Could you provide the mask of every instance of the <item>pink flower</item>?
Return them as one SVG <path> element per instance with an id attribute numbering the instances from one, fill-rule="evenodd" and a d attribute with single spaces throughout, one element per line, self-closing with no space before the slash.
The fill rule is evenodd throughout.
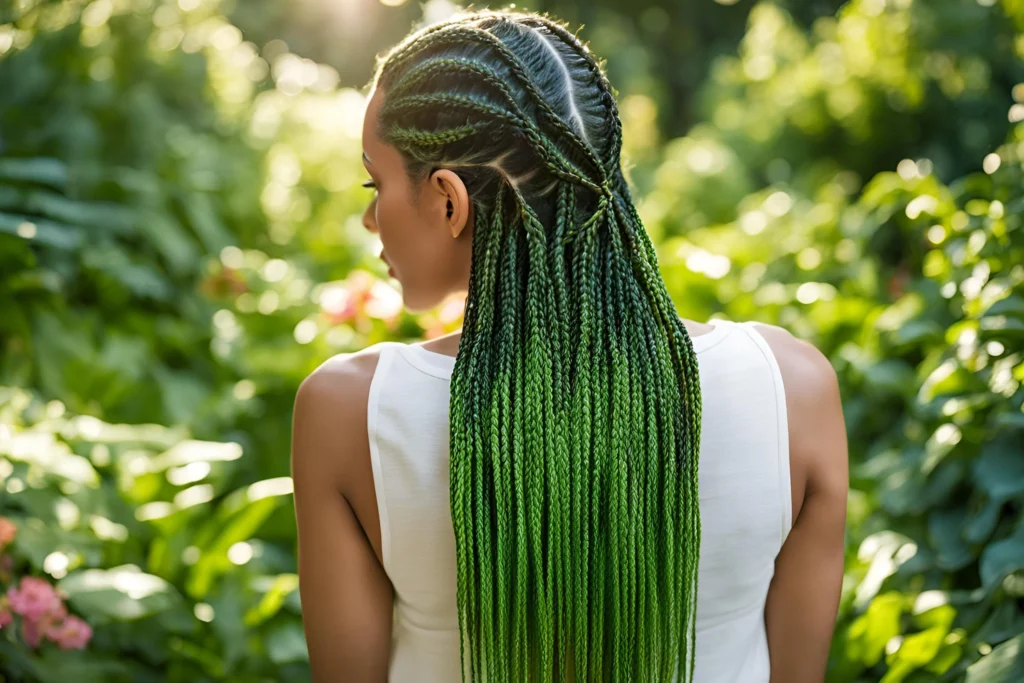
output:
<path id="1" fill-rule="evenodd" d="M 45 579 L 34 577 L 23 577 L 20 583 L 20 588 L 12 587 L 8 592 L 12 611 L 21 615 L 29 621 L 38 622 L 45 619 L 49 622 L 63 618 L 66 614 L 66 610 L 60 597 L 54 588 Z"/>
<path id="2" fill-rule="evenodd" d="M 13 541 L 17 533 L 17 528 L 11 520 L 5 517 L 0 517 L 0 549 Z"/>
<path id="3" fill-rule="evenodd" d="M 67 616 L 62 623 L 50 627 L 46 632 L 46 636 L 64 650 L 75 649 L 83 649 L 92 637 L 92 628 L 83 620 L 74 616 Z"/>
<path id="4" fill-rule="evenodd" d="M 13 616 L 11 612 L 6 610 L 0 610 L 0 628 L 10 625 L 13 621 Z"/>
<path id="5" fill-rule="evenodd" d="M 37 623 L 26 619 L 21 622 L 21 631 L 22 637 L 26 644 L 33 648 L 38 647 L 42 638 L 42 630 Z"/>

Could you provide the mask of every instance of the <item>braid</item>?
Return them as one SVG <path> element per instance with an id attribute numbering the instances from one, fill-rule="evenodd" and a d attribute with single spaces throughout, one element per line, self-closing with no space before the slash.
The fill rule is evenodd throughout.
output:
<path id="1" fill-rule="evenodd" d="M 530 95 L 544 121 L 553 127 L 555 131 L 574 144 L 592 164 L 593 170 L 603 174 L 605 166 L 597 157 L 590 146 L 585 143 L 551 108 L 545 96 L 537 89 L 522 62 L 505 44 L 489 32 L 478 28 L 454 26 L 442 34 L 437 34 L 421 43 L 420 49 L 426 49 L 434 42 L 443 42 L 447 44 L 457 41 L 463 41 L 482 44 L 492 48 L 497 55 L 501 57 L 505 65 L 516 79 L 516 84 L 522 87 L 526 93 Z M 496 76 L 489 82 L 501 90 L 513 104 L 517 101 L 502 80 Z M 484 67 L 477 67 L 481 73 L 489 75 L 495 73 Z M 396 64 L 396 68 L 413 55 L 409 54 L 401 58 Z"/>
<path id="2" fill-rule="evenodd" d="M 378 84 L 388 92 L 379 120 L 384 137 L 414 162 L 466 172 L 485 166 L 500 172 L 496 189 L 472 193 L 475 217 L 469 287 L 463 333 L 451 382 L 450 501 L 457 556 L 457 607 L 464 680 L 492 683 L 578 681 L 693 681 L 700 524 L 698 490 L 701 402 L 697 356 L 659 273 L 656 253 L 639 217 L 619 165 L 621 126 L 611 87 L 594 55 L 562 25 L 533 13 L 470 12 L 415 34 L 388 55 L 378 68 Z M 577 128 L 571 127 L 550 103 L 573 94 L 543 92 L 536 73 L 555 60 L 563 60 L 547 83 L 566 77 L 589 99 L 567 104 Z M 513 178 L 530 178 L 539 171 L 536 193 Z"/>
<path id="3" fill-rule="evenodd" d="M 424 107 L 450 107 L 467 110 L 468 112 L 478 114 L 486 120 L 493 120 L 510 125 L 533 143 L 533 149 L 545 163 L 551 173 L 564 180 L 582 185 L 599 191 L 600 186 L 584 177 L 583 172 L 568 160 L 548 138 L 544 137 L 536 125 L 517 112 L 510 112 L 466 96 L 450 93 L 405 95 L 387 103 L 381 112 L 381 118 L 385 120 L 399 115 L 406 110 L 415 111 Z M 424 133 L 426 144 L 436 145 L 440 136 L 450 135 L 452 131 L 446 130 L 432 134 Z M 389 139 L 394 143 L 398 142 L 389 135 Z"/>
<path id="4" fill-rule="evenodd" d="M 525 15 L 524 23 L 531 26 L 542 26 L 560 38 L 574 53 L 585 61 L 590 69 L 594 83 L 601 93 L 601 100 L 608 113 L 608 119 L 612 125 L 611 143 L 607 153 L 607 157 L 602 163 L 603 167 L 607 169 L 617 164 L 621 151 L 622 137 L 621 120 L 610 83 L 605 75 L 601 66 L 594 57 L 592 52 L 577 38 L 575 34 L 569 32 L 561 23 L 548 21 L 543 18 Z"/>

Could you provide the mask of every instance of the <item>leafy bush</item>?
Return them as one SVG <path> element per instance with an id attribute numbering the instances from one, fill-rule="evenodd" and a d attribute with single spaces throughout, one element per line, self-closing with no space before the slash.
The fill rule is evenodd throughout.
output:
<path id="1" fill-rule="evenodd" d="M 642 208 L 651 227 L 667 236 L 661 247 L 663 270 L 683 310 L 723 307 L 730 317 L 761 319 L 783 325 L 828 353 L 840 376 L 852 459 L 848 561 L 840 617 L 830 659 L 829 681 L 1018 681 L 1024 676 L 1024 590 L 1024 411 L 1024 84 L 1024 7 L 1012 2 L 996 8 L 945 2 L 923 4 L 851 2 L 834 18 L 822 19 L 806 37 L 778 7 L 757 6 L 738 58 L 722 59 L 705 90 L 709 121 L 667 147 L 664 161 L 641 179 L 651 184 Z"/>
<path id="2" fill-rule="evenodd" d="M 267 479 L 234 489 L 231 482 L 245 465 L 239 443 L 184 440 L 182 431 L 154 425 L 111 424 L 86 415 L 70 415 L 59 401 L 41 403 L 19 389 L 0 392 L 0 467 L 10 497 L 5 510 L 18 529 L 8 556 L 16 559 L 7 573 L 13 584 L 43 570 L 54 577 L 69 606 L 93 626 L 94 636 L 83 651 L 64 651 L 48 641 L 31 650 L 22 635 L 0 629 L 0 659 L 10 680 L 54 681 L 71 679 L 84 681 L 293 680 L 307 675 L 293 559 L 272 530 L 287 528 L 291 515 L 289 478 Z M 263 540 L 251 538 L 262 529 Z"/>
<path id="3" fill-rule="evenodd" d="M 294 520 L 288 496 L 289 412 L 299 381 L 325 357 L 388 337 L 443 334 L 459 324 L 457 305 L 415 318 L 398 311 L 398 292 L 373 274 L 381 271 L 358 219 L 366 196 L 356 185 L 363 96 L 336 88 L 336 73 L 281 50 L 264 56 L 221 16 L 217 2 L 80 1 L 29 3 L 0 33 L 0 247 L 0 511 L 19 530 L 0 561 L 10 564 L 0 588 L 17 590 L 26 577 L 53 577 L 72 612 L 85 618 L 94 634 L 84 650 L 65 651 L 49 640 L 30 648 L 18 622 L 0 627 L 0 674 L 10 681 L 301 681 L 309 678 L 296 589 Z"/>

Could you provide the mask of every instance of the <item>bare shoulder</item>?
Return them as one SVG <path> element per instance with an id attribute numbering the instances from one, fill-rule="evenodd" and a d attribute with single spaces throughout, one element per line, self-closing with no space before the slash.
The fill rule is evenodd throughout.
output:
<path id="1" fill-rule="evenodd" d="M 847 441 L 840 389 L 836 372 L 828 358 L 814 345 L 777 326 L 759 323 L 754 326 L 767 342 L 777 362 L 785 390 L 789 433 L 790 455 L 794 494 L 797 505 L 806 495 L 827 490 L 844 500 L 848 486 L 848 462 Z"/>
<path id="2" fill-rule="evenodd" d="M 828 358 L 814 345 L 797 337 L 782 327 L 757 322 L 756 327 L 768 343 L 775 357 L 784 381 L 787 397 L 797 399 L 803 408 L 812 408 L 820 403 L 823 398 L 839 398 L 839 389 L 837 375 Z"/>
<path id="3" fill-rule="evenodd" d="M 328 478 L 338 485 L 345 479 L 353 458 L 369 448 L 366 431 L 367 403 L 370 387 L 379 357 L 379 348 L 370 347 L 364 351 L 333 356 L 322 363 L 302 381 L 296 395 L 293 414 L 293 427 L 292 470 L 296 478 L 303 474 Z"/>

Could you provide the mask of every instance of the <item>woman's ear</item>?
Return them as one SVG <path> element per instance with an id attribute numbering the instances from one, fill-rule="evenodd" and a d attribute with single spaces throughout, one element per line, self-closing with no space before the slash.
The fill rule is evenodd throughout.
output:
<path id="1" fill-rule="evenodd" d="M 437 215 L 445 222 L 446 228 L 453 238 L 457 238 L 470 223 L 472 208 L 467 189 L 461 179 L 455 172 L 448 169 L 439 169 L 432 174 L 429 181 L 430 188 L 433 192 L 432 204 L 437 208 Z"/>

